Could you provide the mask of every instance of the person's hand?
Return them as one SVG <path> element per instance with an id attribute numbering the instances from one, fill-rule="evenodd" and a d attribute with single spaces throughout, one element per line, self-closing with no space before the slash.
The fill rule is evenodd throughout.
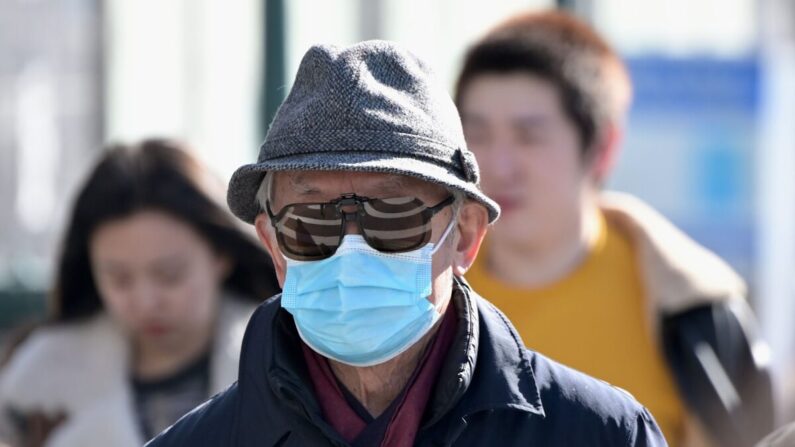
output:
<path id="1" fill-rule="evenodd" d="M 43 447 L 45 443 L 53 430 L 66 419 L 66 415 L 62 413 L 58 414 L 55 417 L 39 412 L 26 415 L 26 430 L 24 435 L 22 447 Z"/>

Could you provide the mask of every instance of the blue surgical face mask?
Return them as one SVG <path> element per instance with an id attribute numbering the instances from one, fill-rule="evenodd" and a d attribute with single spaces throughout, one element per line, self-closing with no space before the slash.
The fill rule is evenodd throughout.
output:
<path id="1" fill-rule="evenodd" d="M 400 253 L 384 253 L 371 248 L 360 235 L 346 235 L 334 256 L 318 261 L 297 261 L 288 258 L 286 277 L 282 295 L 282 306 L 293 315 L 299 334 L 307 345 L 323 356 L 353 366 L 371 366 L 385 362 L 402 353 L 422 338 L 440 318 L 440 312 L 427 298 L 432 292 L 432 257 L 454 226 L 452 220 L 437 244 L 429 243 L 417 250 Z"/>

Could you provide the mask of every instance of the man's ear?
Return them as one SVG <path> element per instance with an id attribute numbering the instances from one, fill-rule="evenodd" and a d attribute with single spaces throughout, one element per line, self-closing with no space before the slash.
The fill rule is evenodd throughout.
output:
<path id="1" fill-rule="evenodd" d="M 254 225 L 259 239 L 270 256 L 273 262 L 274 267 L 280 286 L 283 287 L 286 273 L 286 260 L 282 254 L 277 242 L 268 217 L 264 213 L 260 213 L 255 219 Z"/>
<path id="2" fill-rule="evenodd" d="M 609 123 L 604 130 L 596 142 L 593 151 L 592 159 L 590 163 L 590 172 L 592 177 L 597 185 L 603 185 L 607 177 L 610 173 L 618 158 L 623 137 L 623 129 L 618 123 Z"/>
<path id="3" fill-rule="evenodd" d="M 476 202 L 470 200 L 464 203 L 459 213 L 457 230 L 459 235 L 456 247 L 454 267 L 454 274 L 458 276 L 463 276 L 474 262 L 487 230 L 488 224 L 488 213 L 485 207 Z"/>

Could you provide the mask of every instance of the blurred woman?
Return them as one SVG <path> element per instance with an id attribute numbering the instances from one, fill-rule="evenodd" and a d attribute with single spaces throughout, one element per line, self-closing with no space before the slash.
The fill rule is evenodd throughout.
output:
<path id="1" fill-rule="evenodd" d="M 197 161 L 173 142 L 151 139 L 133 147 L 117 146 L 110 149 L 98 163 L 77 197 L 58 261 L 50 319 L 16 348 L 6 367 L 0 373 L 0 430 L 11 431 L 7 436 L 23 445 L 72 446 L 138 446 L 176 421 L 180 416 L 236 380 L 239 350 L 244 327 L 255 305 L 279 291 L 270 258 L 249 235 L 243 233 L 218 199 L 223 197 L 223 190 Z"/>

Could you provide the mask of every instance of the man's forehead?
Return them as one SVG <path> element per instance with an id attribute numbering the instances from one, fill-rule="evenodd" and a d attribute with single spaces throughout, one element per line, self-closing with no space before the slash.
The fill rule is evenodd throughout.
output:
<path id="1" fill-rule="evenodd" d="M 444 187 L 413 177 L 389 173 L 380 173 L 337 171 L 283 171 L 274 174 L 275 192 L 289 195 L 308 196 L 334 196 L 350 192 L 377 197 L 381 196 L 410 195 L 431 195 L 435 196 L 445 191 Z"/>

